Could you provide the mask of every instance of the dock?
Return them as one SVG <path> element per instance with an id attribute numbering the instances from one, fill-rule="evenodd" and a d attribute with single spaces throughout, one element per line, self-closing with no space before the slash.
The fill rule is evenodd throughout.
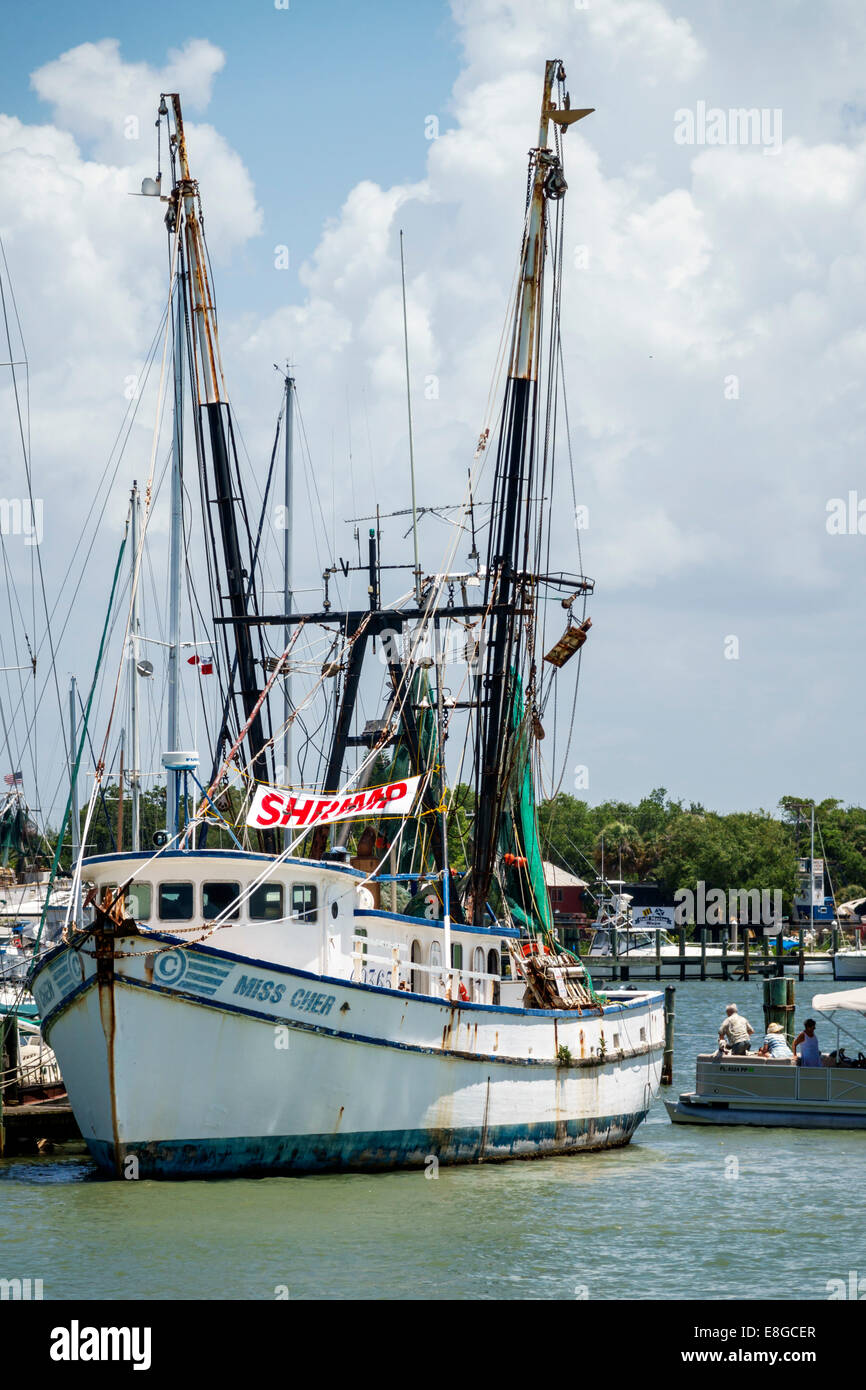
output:
<path id="1" fill-rule="evenodd" d="M 838 946 L 838 932 L 834 930 L 831 950 L 823 952 L 805 951 L 801 928 L 799 949 L 786 952 L 783 946 L 784 932 L 773 938 L 765 936 L 756 949 L 742 945 L 732 948 L 726 932 L 719 943 L 709 943 L 707 927 L 700 928 L 697 943 L 700 947 L 700 954 L 686 952 L 686 927 L 679 928 L 679 951 L 662 954 L 661 936 L 657 933 L 654 953 L 647 951 L 638 953 L 619 950 L 619 932 L 611 933 L 613 948 L 610 954 L 596 957 L 582 955 L 581 960 L 591 976 L 605 982 L 669 978 L 709 980 L 749 979 L 753 976 L 771 977 L 788 974 L 802 981 L 808 976 L 826 975 L 832 978 L 834 974 L 834 956 Z M 709 955 L 710 944 L 714 953 Z"/>
<path id="2" fill-rule="evenodd" d="M 68 1101 L 52 1100 L 44 1102 L 4 1105 L 0 1117 L 0 1158 L 37 1152 L 45 1146 L 82 1138 Z"/>

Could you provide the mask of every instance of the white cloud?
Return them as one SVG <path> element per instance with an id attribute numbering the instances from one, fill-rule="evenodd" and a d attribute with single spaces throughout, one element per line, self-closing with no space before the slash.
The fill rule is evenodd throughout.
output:
<path id="1" fill-rule="evenodd" d="M 453 91 L 448 130 L 430 145 L 424 179 L 382 188 L 362 170 L 301 270 L 302 302 L 222 320 L 223 353 L 230 389 L 253 459 L 266 458 L 278 391 L 272 364 L 293 359 L 327 521 L 370 509 L 372 490 L 388 508 L 404 506 L 408 477 L 398 233 L 405 228 L 419 503 L 457 501 L 485 413 L 521 233 L 527 147 L 535 139 L 543 59 L 562 53 L 576 102 L 599 105 L 599 113 L 568 133 L 563 334 L 578 492 L 593 520 L 583 539 L 585 567 L 598 579 L 602 609 L 636 664 L 689 666 L 689 642 L 715 660 L 725 633 L 752 623 L 745 651 L 762 651 L 760 673 L 746 659 L 723 677 L 741 701 L 720 713 L 720 760 L 751 719 L 772 719 L 777 688 L 765 673 L 785 660 L 798 625 L 810 619 L 822 642 L 860 618 L 847 604 L 862 565 L 856 542 L 834 544 L 824 530 L 825 500 L 859 485 L 866 422 L 861 385 L 866 356 L 866 145 L 841 120 L 815 78 L 804 94 L 810 128 L 798 131 L 794 104 L 786 103 L 784 148 L 772 158 L 750 148 L 682 149 L 673 145 L 673 110 L 694 96 L 737 107 L 738 38 L 653 0 L 625 0 L 579 8 L 569 0 L 454 0 L 464 65 Z M 155 165 L 151 138 L 156 93 L 179 87 L 190 111 L 203 115 L 224 56 L 205 40 L 193 40 L 158 69 L 124 60 L 114 40 L 74 48 L 34 74 L 34 86 L 53 111 L 53 125 L 28 126 L 0 117 L 0 204 L 4 236 L 18 286 L 26 286 L 39 470 L 52 491 L 75 469 L 86 492 L 120 422 L 123 378 L 138 368 L 165 290 L 157 207 L 126 196 Z M 228 262 L 263 225 L 243 159 L 212 124 L 189 123 L 190 158 L 201 183 L 212 253 Z M 755 19 L 754 51 L 773 81 L 825 71 L 833 37 L 791 27 L 783 62 L 773 25 Z M 660 730 L 658 760 L 676 760 L 680 725 L 694 715 L 695 686 L 684 710 L 657 679 L 643 694 L 642 718 Z M 634 720 L 633 689 L 612 691 L 600 683 L 587 720 Z M 298 565 L 315 577 L 312 526 L 308 520 L 297 540 Z M 569 503 L 558 520 L 563 566 L 574 563 Z M 427 521 L 422 534 L 433 564 L 446 534 Z M 140 141 L 123 136 L 127 115 L 141 115 Z M 671 785 L 673 775 L 650 761 L 646 777 Z M 350 430 L 356 475 L 347 474 Z"/>

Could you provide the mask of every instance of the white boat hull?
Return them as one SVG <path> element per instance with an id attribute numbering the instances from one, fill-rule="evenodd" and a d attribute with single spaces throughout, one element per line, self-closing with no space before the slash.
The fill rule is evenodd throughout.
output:
<path id="1" fill-rule="evenodd" d="M 664 1014 L 660 995 L 624 995 L 601 1012 L 539 1011 L 463 1003 L 374 987 L 194 946 L 160 950 L 152 937 L 133 936 L 116 941 L 117 957 L 100 985 L 90 939 L 79 954 L 63 946 L 41 963 L 33 983 L 46 1037 L 56 1052 L 80 1130 L 100 1168 L 118 1175 L 179 1177 L 218 1173 L 371 1169 L 528 1157 L 626 1144 L 645 1115 L 659 1084 Z"/>
<path id="2" fill-rule="evenodd" d="M 834 979 L 839 980 L 866 981 L 866 951 L 850 950 L 836 952 L 834 959 Z"/>

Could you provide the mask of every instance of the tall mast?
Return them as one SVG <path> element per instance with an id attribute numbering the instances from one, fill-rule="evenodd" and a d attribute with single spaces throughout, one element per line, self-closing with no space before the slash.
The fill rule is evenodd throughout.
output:
<path id="1" fill-rule="evenodd" d="M 546 62 L 537 147 L 531 153 L 531 189 L 528 220 L 523 244 L 509 368 L 496 467 L 485 592 L 492 614 L 480 691 L 475 761 L 476 807 L 471 884 L 472 916 L 476 924 L 482 924 L 494 871 L 501 814 L 506 790 L 506 751 L 511 734 L 511 705 L 514 697 L 513 666 L 516 651 L 521 593 L 526 510 L 532 498 L 535 432 L 535 413 L 539 366 L 547 198 L 561 198 L 566 188 L 558 156 L 547 147 L 551 119 L 564 128 L 591 111 L 555 107 L 551 100 L 554 80 L 564 81 L 565 74 L 559 59 Z"/>
<path id="2" fill-rule="evenodd" d="M 131 848 L 134 853 L 140 849 L 140 744 L 139 721 L 139 674 L 138 670 L 140 623 L 139 587 L 136 574 L 140 541 L 140 498 L 137 485 L 134 481 L 131 496 L 131 580 L 133 588 L 130 645 L 130 715 L 132 760 L 128 775 L 131 792 Z"/>
<path id="3" fill-rule="evenodd" d="M 70 680 L 69 701 L 69 752 L 71 807 L 71 846 L 73 878 L 75 878 L 75 869 L 80 853 L 80 819 L 76 765 L 76 679 L 73 675 Z M 73 920 L 78 926 L 82 926 L 82 908 L 80 879 L 78 879 L 73 910 Z"/>
<path id="4" fill-rule="evenodd" d="M 287 370 L 285 381 L 285 444 L 284 499 L 283 561 L 284 581 L 284 612 L 287 617 L 291 614 L 293 602 L 292 579 L 293 476 L 293 424 L 295 381 Z M 283 776 L 286 785 L 291 785 L 291 727 L 289 722 L 291 715 L 291 676 L 286 672 L 283 677 L 283 711 L 284 727 L 282 745 Z M 284 848 L 288 848 L 293 833 L 287 827 L 284 831 Z M 284 630 L 284 647 L 288 646 L 290 638 L 290 628 L 288 623 Z"/>
<path id="5" fill-rule="evenodd" d="M 815 887 L 814 848 L 814 822 L 815 816 L 813 803 L 811 809 L 810 840 L 810 930 L 814 931 L 814 909 Z"/>
<path id="6" fill-rule="evenodd" d="M 193 354 L 192 369 L 203 434 L 208 436 L 214 489 L 210 501 L 217 511 L 222 548 L 225 592 L 218 595 L 233 619 L 245 619 L 250 612 L 249 575 L 242 554 L 236 507 L 236 487 L 232 474 L 233 444 L 231 435 L 230 414 L 220 355 L 215 306 L 210 286 L 199 205 L 198 184 L 190 177 L 179 95 L 165 94 L 173 109 L 175 127 L 172 142 L 178 170 L 169 217 L 183 213 L 187 275 L 192 327 Z M 255 776 L 268 779 L 268 761 L 262 717 L 257 708 L 260 693 L 258 673 L 249 623 L 233 622 L 238 687 L 244 718 L 250 724 L 247 742 Z"/>
<path id="7" fill-rule="evenodd" d="M 169 617 L 167 750 L 177 751 L 179 743 L 179 665 L 181 569 L 183 517 L 182 512 L 182 482 L 184 355 L 184 292 L 182 268 L 179 263 L 175 291 L 176 298 L 173 365 L 174 377 L 174 408 L 171 467 L 171 504 L 169 558 Z M 179 772 L 169 767 L 166 772 L 166 829 L 173 840 L 177 834 L 177 796 Z"/>

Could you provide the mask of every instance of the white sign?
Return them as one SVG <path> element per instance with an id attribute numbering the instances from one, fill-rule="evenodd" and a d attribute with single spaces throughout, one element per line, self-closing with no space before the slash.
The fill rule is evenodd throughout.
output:
<path id="1" fill-rule="evenodd" d="M 632 909 L 632 924 L 636 926 L 659 928 L 663 930 L 673 930 L 675 925 L 675 907 L 648 906 L 646 907 Z"/>
<path id="2" fill-rule="evenodd" d="M 359 817 L 385 815 L 392 816 L 405 815 L 410 812 L 422 777 L 415 776 L 381 786 L 335 796 L 323 795 L 317 791 L 284 791 L 265 786 L 258 787 L 246 818 L 246 824 L 261 829 L 280 826 L 295 829 L 304 829 Z"/>

